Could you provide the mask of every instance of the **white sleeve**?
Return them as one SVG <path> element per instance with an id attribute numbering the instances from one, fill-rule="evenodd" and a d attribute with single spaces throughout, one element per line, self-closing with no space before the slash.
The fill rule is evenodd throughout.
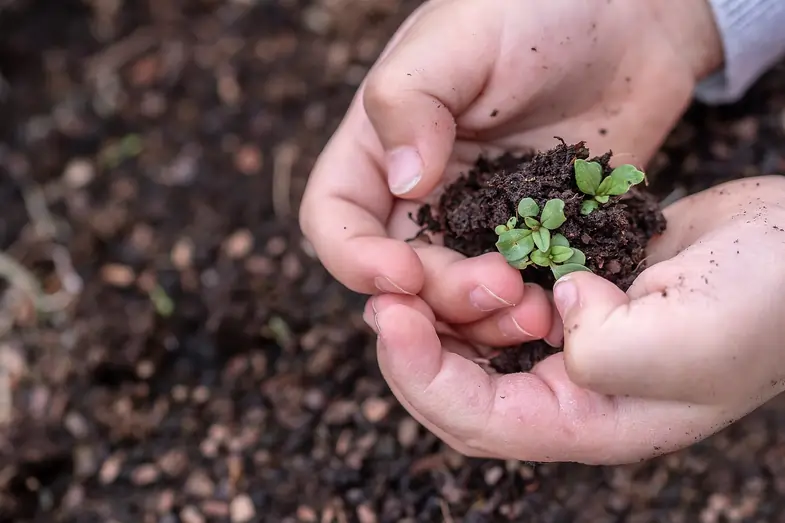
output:
<path id="1" fill-rule="evenodd" d="M 698 85 L 695 95 L 698 100 L 710 104 L 732 103 L 740 99 L 753 84 L 780 59 L 785 57 L 785 0 L 707 0 L 711 5 L 724 47 L 725 62 L 722 70 L 707 78 Z"/>

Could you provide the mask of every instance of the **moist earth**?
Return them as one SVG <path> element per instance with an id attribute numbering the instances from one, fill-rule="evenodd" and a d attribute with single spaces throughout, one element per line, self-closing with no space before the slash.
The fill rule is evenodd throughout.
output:
<path id="1" fill-rule="evenodd" d="M 645 266 L 646 246 L 649 240 L 665 230 L 666 222 L 655 197 L 644 188 L 634 186 L 625 194 L 614 198 L 587 216 L 580 213 L 581 204 L 586 197 L 578 188 L 575 181 L 574 162 L 578 159 L 599 162 L 605 176 L 610 174 L 611 151 L 592 158 L 584 142 L 568 144 L 560 140 L 560 144 L 547 151 L 516 155 L 506 154 L 494 159 L 479 158 L 473 169 L 447 187 L 435 208 L 427 204 L 419 209 L 416 220 L 424 233 L 441 233 L 445 245 L 469 257 L 496 251 L 494 228 L 516 214 L 517 202 L 526 197 L 534 199 L 541 209 L 549 199 L 561 199 L 565 204 L 566 223 L 559 229 L 573 247 L 580 249 L 586 256 L 586 267 L 626 291 Z M 553 351 L 544 349 L 540 341 L 508 348 L 504 351 L 524 354 L 504 355 L 493 359 L 492 364 L 497 371 L 505 373 L 526 371 Z M 532 266 L 521 272 L 525 280 L 551 289 L 555 280 L 549 269 Z"/>

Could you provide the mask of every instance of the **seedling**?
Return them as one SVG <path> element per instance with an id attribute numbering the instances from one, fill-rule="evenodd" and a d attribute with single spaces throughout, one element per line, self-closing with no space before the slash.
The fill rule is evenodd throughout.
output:
<path id="1" fill-rule="evenodd" d="M 550 248 L 548 252 L 536 251 L 532 252 L 530 258 L 532 263 L 542 267 L 549 267 L 551 270 L 556 280 L 569 273 L 579 271 L 591 271 L 585 266 L 586 258 L 583 252 L 575 248 L 570 247 L 567 238 L 558 233 L 553 236 Z"/>
<path id="2" fill-rule="evenodd" d="M 506 223 L 496 227 L 495 231 L 499 238 L 495 246 L 512 267 L 522 270 L 533 265 L 550 268 L 557 279 L 564 275 L 577 270 L 590 270 L 585 267 L 586 257 L 581 251 L 571 248 L 566 237 L 559 233 L 551 233 L 565 223 L 564 202 L 558 199 L 549 200 L 544 206 L 541 215 L 539 205 L 531 198 L 524 198 L 518 204 L 517 213 L 523 221 L 524 228 L 516 228 L 519 222 L 517 215 L 511 218 Z"/>
<path id="3" fill-rule="evenodd" d="M 645 178 L 645 174 L 632 165 L 628 164 L 622 165 L 614 169 L 608 177 L 602 178 L 603 170 L 601 165 L 596 162 L 589 162 L 577 158 L 574 163 L 576 183 L 581 192 L 592 197 L 582 203 L 581 214 L 587 215 L 599 208 L 599 204 L 606 204 L 611 196 L 616 196 L 624 194 L 634 185 L 641 183 Z"/>

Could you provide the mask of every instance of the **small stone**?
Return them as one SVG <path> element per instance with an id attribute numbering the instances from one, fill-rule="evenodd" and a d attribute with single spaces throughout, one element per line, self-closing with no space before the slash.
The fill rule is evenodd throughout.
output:
<path id="1" fill-rule="evenodd" d="M 155 371 L 155 366 L 152 361 L 148 360 L 142 360 L 138 362 L 136 368 L 136 372 L 137 376 L 141 379 L 148 379 L 152 377 Z"/>
<path id="2" fill-rule="evenodd" d="M 227 503 L 219 500 L 208 500 L 203 502 L 201 506 L 203 512 L 210 518 L 219 518 L 224 521 L 229 515 L 229 507 Z"/>
<path id="3" fill-rule="evenodd" d="M 315 523 L 318 518 L 316 512 L 310 507 L 302 505 L 297 508 L 297 518 L 300 522 L 307 523 Z"/>
<path id="4" fill-rule="evenodd" d="M 180 512 L 179 516 L 183 523 L 205 523 L 205 518 L 199 511 L 196 507 L 189 505 L 183 508 Z"/>
<path id="5" fill-rule="evenodd" d="M 241 259 L 246 257 L 250 253 L 253 248 L 254 243 L 254 239 L 250 231 L 246 229 L 241 229 L 229 236 L 224 243 L 224 250 L 230 259 Z"/>
<path id="6" fill-rule="evenodd" d="M 200 499 L 211 497 L 213 495 L 215 488 L 214 484 L 210 477 L 203 471 L 194 471 L 188 478 L 184 486 L 185 493 Z"/>
<path id="7" fill-rule="evenodd" d="M 76 412 L 69 412 L 65 417 L 64 424 L 69 433 L 75 438 L 80 439 L 85 438 L 89 432 L 89 428 L 87 422 L 83 416 Z"/>
<path id="8" fill-rule="evenodd" d="M 113 483 L 117 478 L 119 476 L 124 458 L 119 455 L 112 455 L 103 464 L 99 473 L 99 481 L 105 485 Z"/>
<path id="9" fill-rule="evenodd" d="M 17 381 L 27 374 L 28 368 L 24 350 L 21 344 L 11 343 L 5 343 L 0 346 L 0 367 L 13 381 Z"/>
<path id="10" fill-rule="evenodd" d="M 357 410 L 357 405 L 353 401 L 345 400 L 338 400 L 330 404 L 323 416 L 323 421 L 329 425 L 338 425 L 348 422 Z"/>
<path id="11" fill-rule="evenodd" d="M 367 504 L 362 504 L 357 507 L 357 516 L 360 523 L 377 523 L 378 520 L 376 515 L 373 511 Z"/>
<path id="12" fill-rule="evenodd" d="M 152 484 L 159 478 L 159 471 L 154 464 L 144 464 L 135 469 L 132 474 L 132 482 L 137 485 L 143 486 Z"/>
<path id="13" fill-rule="evenodd" d="M 172 389 L 171 394 L 174 401 L 180 403 L 184 402 L 188 399 L 189 395 L 189 391 L 187 387 L 183 385 L 175 385 Z"/>
<path id="14" fill-rule="evenodd" d="M 419 425 L 417 421 L 412 418 L 404 418 L 400 423 L 398 427 L 398 434 L 397 432 L 398 441 L 402 447 L 407 448 L 411 447 L 417 440 L 419 433 Z"/>
<path id="15" fill-rule="evenodd" d="M 106 283 L 118 287 L 128 287 L 134 282 L 135 276 L 133 270 L 127 266 L 119 264 L 106 264 L 101 269 L 101 278 Z"/>
<path id="16" fill-rule="evenodd" d="M 188 464 L 188 456 L 183 450 L 171 450 L 162 456 L 158 461 L 158 465 L 163 472 L 168 475 L 174 477 L 178 476 L 184 472 Z"/>
<path id="17" fill-rule="evenodd" d="M 98 469 L 98 461 L 94 451 L 88 445 L 82 445 L 75 448 L 73 453 L 74 465 L 73 463 L 74 473 L 77 477 L 84 478 L 91 477 Z"/>
<path id="18" fill-rule="evenodd" d="M 362 411 L 365 418 L 372 423 L 377 423 L 385 418 L 389 412 L 391 407 L 391 403 L 385 399 L 372 397 L 365 400 L 362 406 Z"/>
<path id="19" fill-rule="evenodd" d="M 233 499 L 230 505 L 230 515 L 232 523 L 246 523 L 251 521 L 255 516 L 255 508 L 252 501 L 249 496 L 243 494 L 238 496 Z"/>
<path id="20" fill-rule="evenodd" d="M 85 496 L 85 491 L 83 486 L 75 484 L 72 484 L 64 495 L 59 506 L 66 511 L 71 511 L 76 509 L 83 504 Z"/>
<path id="21" fill-rule="evenodd" d="M 326 402 L 326 398 L 324 393 L 319 389 L 310 389 L 304 394 L 303 399 L 303 405 L 307 408 L 313 410 L 319 410 L 323 408 Z"/>
<path id="22" fill-rule="evenodd" d="M 277 236 L 269 240 L 266 246 L 266 253 L 271 256 L 277 257 L 285 253 L 287 248 L 287 243 L 285 239 L 281 237 Z"/>
<path id="23" fill-rule="evenodd" d="M 259 173 L 261 170 L 263 157 L 261 151 L 257 146 L 250 144 L 246 144 L 239 148 L 235 155 L 235 167 L 242 173 L 246 175 L 251 175 Z"/>
<path id="24" fill-rule="evenodd" d="M 208 400 L 210 396 L 210 392 L 208 388 L 200 385 L 195 388 L 192 392 L 191 397 L 193 401 L 199 404 L 203 404 Z"/>
<path id="25" fill-rule="evenodd" d="M 170 489 L 162 491 L 159 495 L 156 509 L 159 514 L 167 514 L 171 513 L 173 508 L 175 504 L 175 493 Z"/>
<path id="26" fill-rule="evenodd" d="M 188 238 L 181 238 L 176 242 L 171 251 L 170 256 L 172 263 L 178 270 L 184 270 L 191 267 L 192 265 L 194 250 L 193 242 Z"/>
<path id="27" fill-rule="evenodd" d="M 86 186 L 95 178 L 95 167 L 90 161 L 81 158 L 77 158 L 72 160 L 66 165 L 63 177 L 66 184 L 73 189 L 78 189 Z"/>
<path id="28" fill-rule="evenodd" d="M 495 486 L 502 477 L 505 471 L 499 466 L 495 466 L 487 470 L 484 475 L 485 479 L 487 485 L 491 486 Z"/>

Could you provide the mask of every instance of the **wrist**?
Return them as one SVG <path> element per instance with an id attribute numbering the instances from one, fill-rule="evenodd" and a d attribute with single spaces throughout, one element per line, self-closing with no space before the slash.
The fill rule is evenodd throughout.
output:
<path id="1" fill-rule="evenodd" d="M 676 53 L 683 58 L 696 83 L 704 79 L 722 67 L 724 60 L 722 38 L 711 6 L 708 0 L 649 0 L 648 5 L 654 19 L 661 28 L 665 37 Z"/>

